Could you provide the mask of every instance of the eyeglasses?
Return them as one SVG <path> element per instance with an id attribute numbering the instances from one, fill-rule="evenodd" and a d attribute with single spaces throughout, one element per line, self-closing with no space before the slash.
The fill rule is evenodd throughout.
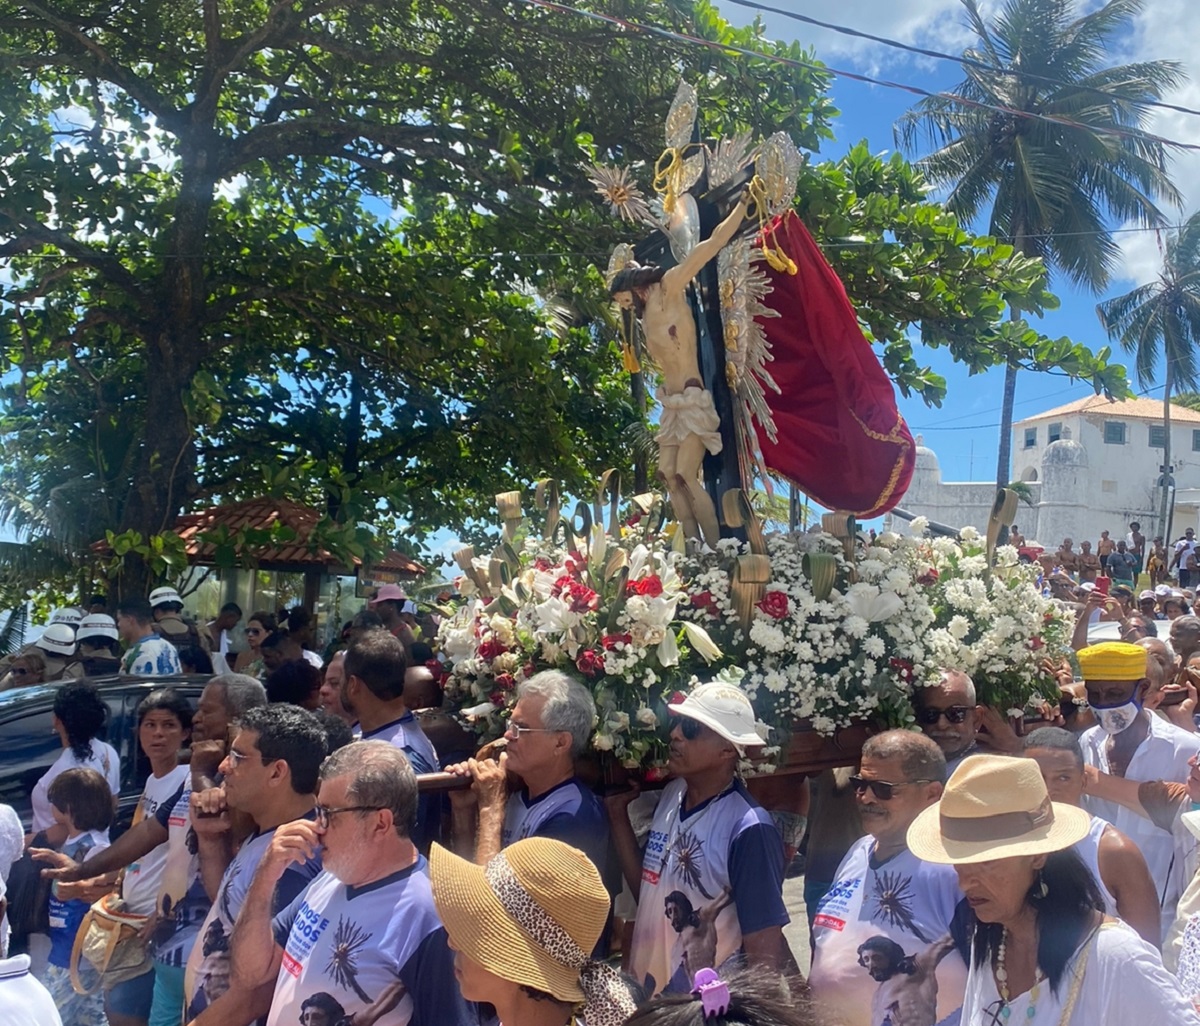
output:
<path id="1" fill-rule="evenodd" d="M 504 736 L 508 737 L 510 736 L 518 740 L 525 735 L 531 733 L 559 733 L 563 731 L 547 728 L 532 728 L 510 722 L 504 732 Z"/>
<path id="2" fill-rule="evenodd" d="M 910 781 L 898 782 L 890 782 L 865 778 L 860 775 L 852 775 L 848 781 L 858 795 L 864 793 L 869 789 L 875 798 L 881 801 L 887 801 L 892 799 L 897 788 L 912 784 L 930 782 L 929 778 L 918 778 Z"/>
<path id="3" fill-rule="evenodd" d="M 251 757 L 250 754 L 241 752 L 231 747 L 226 754 L 232 768 L 236 768 L 245 760 Z M 265 757 L 258 753 L 264 764 L 266 763 Z"/>
<path id="4" fill-rule="evenodd" d="M 330 819 L 336 815 L 349 812 L 379 811 L 384 807 L 374 806 L 355 806 L 336 808 L 332 808 L 316 804 L 314 808 L 314 822 L 318 829 L 323 830 L 328 828 Z"/>
<path id="5" fill-rule="evenodd" d="M 919 723 L 926 725 L 934 725 L 944 716 L 950 724 L 963 724 L 971 711 L 971 707 L 965 706 L 952 706 L 944 709 L 925 707 L 916 711 L 916 718 Z"/>
<path id="6" fill-rule="evenodd" d="M 688 717 L 676 716 L 670 718 L 670 727 L 669 734 L 674 732 L 674 728 L 678 727 L 684 739 L 691 741 L 695 740 L 700 736 L 703 726 L 699 721 Z"/>

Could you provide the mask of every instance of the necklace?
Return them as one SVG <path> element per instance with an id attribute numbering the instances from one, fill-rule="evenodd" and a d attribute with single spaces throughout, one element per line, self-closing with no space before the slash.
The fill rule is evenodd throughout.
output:
<path id="1" fill-rule="evenodd" d="M 994 975 L 1002 1005 L 999 1014 L 1002 1021 L 1007 1023 L 1011 1014 L 1011 996 L 1008 984 L 1008 974 L 1006 964 L 1006 947 L 1008 932 L 1005 927 L 995 954 Z M 1036 1006 L 1040 992 L 1040 985 L 1044 977 L 1039 967 L 1035 969 L 1034 983 L 1029 992 L 1029 1004 L 1025 1013 L 1026 1020 L 1033 1020 L 1036 1014 Z"/>

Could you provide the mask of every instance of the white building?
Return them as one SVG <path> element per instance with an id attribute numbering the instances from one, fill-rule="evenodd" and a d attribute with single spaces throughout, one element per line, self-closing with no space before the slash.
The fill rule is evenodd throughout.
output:
<path id="1" fill-rule="evenodd" d="M 1066 537 L 1095 542 L 1106 529 L 1114 540 L 1124 538 L 1130 521 L 1138 521 L 1148 539 L 1162 532 L 1157 522 L 1160 494 L 1157 484 L 1161 473 L 1164 433 L 1161 401 L 1141 398 L 1115 402 L 1095 395 L 1024 419 L 1013 425 L 1012 458 L 1013 478 L 1028 483 L 1034 506 L 1020 505 L 1016 521 L 1024 537 L 1054 548 Z M 953 526 L 972 525 L 984 530 L 994 498 L 994 485 L 976 482 L 943 482 L 936 455 L 919 441 L 912 483 L 902 503 L 904 509 Z M 1200 412 L 1172 404 L 1171 450 L 1176 490 L 1172 530 L 1174 536 L 1200 521 Z"/>

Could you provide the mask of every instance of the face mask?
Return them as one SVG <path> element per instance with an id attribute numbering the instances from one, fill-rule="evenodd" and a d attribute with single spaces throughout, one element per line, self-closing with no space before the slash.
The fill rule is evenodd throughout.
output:
<path id="1" fill-rule="evenodd" d="M 1132 698 L 1126 702 L 1111 706 L 1090 706 L 1101 729 L 1109 736 L 1119 734 L 1132 725 L 1141 710 L 1141 703 Z"/>

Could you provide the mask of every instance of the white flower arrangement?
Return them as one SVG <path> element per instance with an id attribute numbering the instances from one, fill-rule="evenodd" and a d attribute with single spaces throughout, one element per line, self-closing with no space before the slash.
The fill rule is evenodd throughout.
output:
<path id="1" fill-rule="evenodd" d="M 825 735 L 868 717 L 892 726 L 913 722 L 909 700 L 913 687 L 934 683 L 943 667 L 956 667 L 973 676 L 981 701 L 1001 709 L 1022 708 L 1038 696 L 1057 696 L 1054 681 L 1042 660 L 1064 654 L 1071 627 L 1064 611 L 1037 586 L 1037 566 L 1019 565 L 1015 549 L 1001 548 L 989 572 L 985 543 L 972 528 L 957 539 L 925 539 L 919 517 L 909 537 L 888 532 L 857 546 L 852 564 L 840 540 L 824 534 L 767 537 L 771 577 L 746 629 L 736 609 L 730 571 L 748 549 L 736 540 L 722 540 L 714 551 L 685 555 L 672 546 L 670 535 L 625 530 L 618 539 L 593 530 L 590 551 L 567 550 L 540 539 L 526 541 L 511 581 L 500 597 L 483 598 L 464 580 L 465 601 L 438 631 L 448 699 L 485 739 L 501 734 L 520 682 L 543 668 L 562 668 L 592 687 L 599 716 L 591 745 L 630 768 L 661 776 L 666 763 L 671 695 L 719 675 L 736 679 L 755 705 L 769 756 L 776 756 L 799 720 Z M 829 593 L 818 596 L 804 569 L 805 555 L 836 560 L 837 576 Z"/>

